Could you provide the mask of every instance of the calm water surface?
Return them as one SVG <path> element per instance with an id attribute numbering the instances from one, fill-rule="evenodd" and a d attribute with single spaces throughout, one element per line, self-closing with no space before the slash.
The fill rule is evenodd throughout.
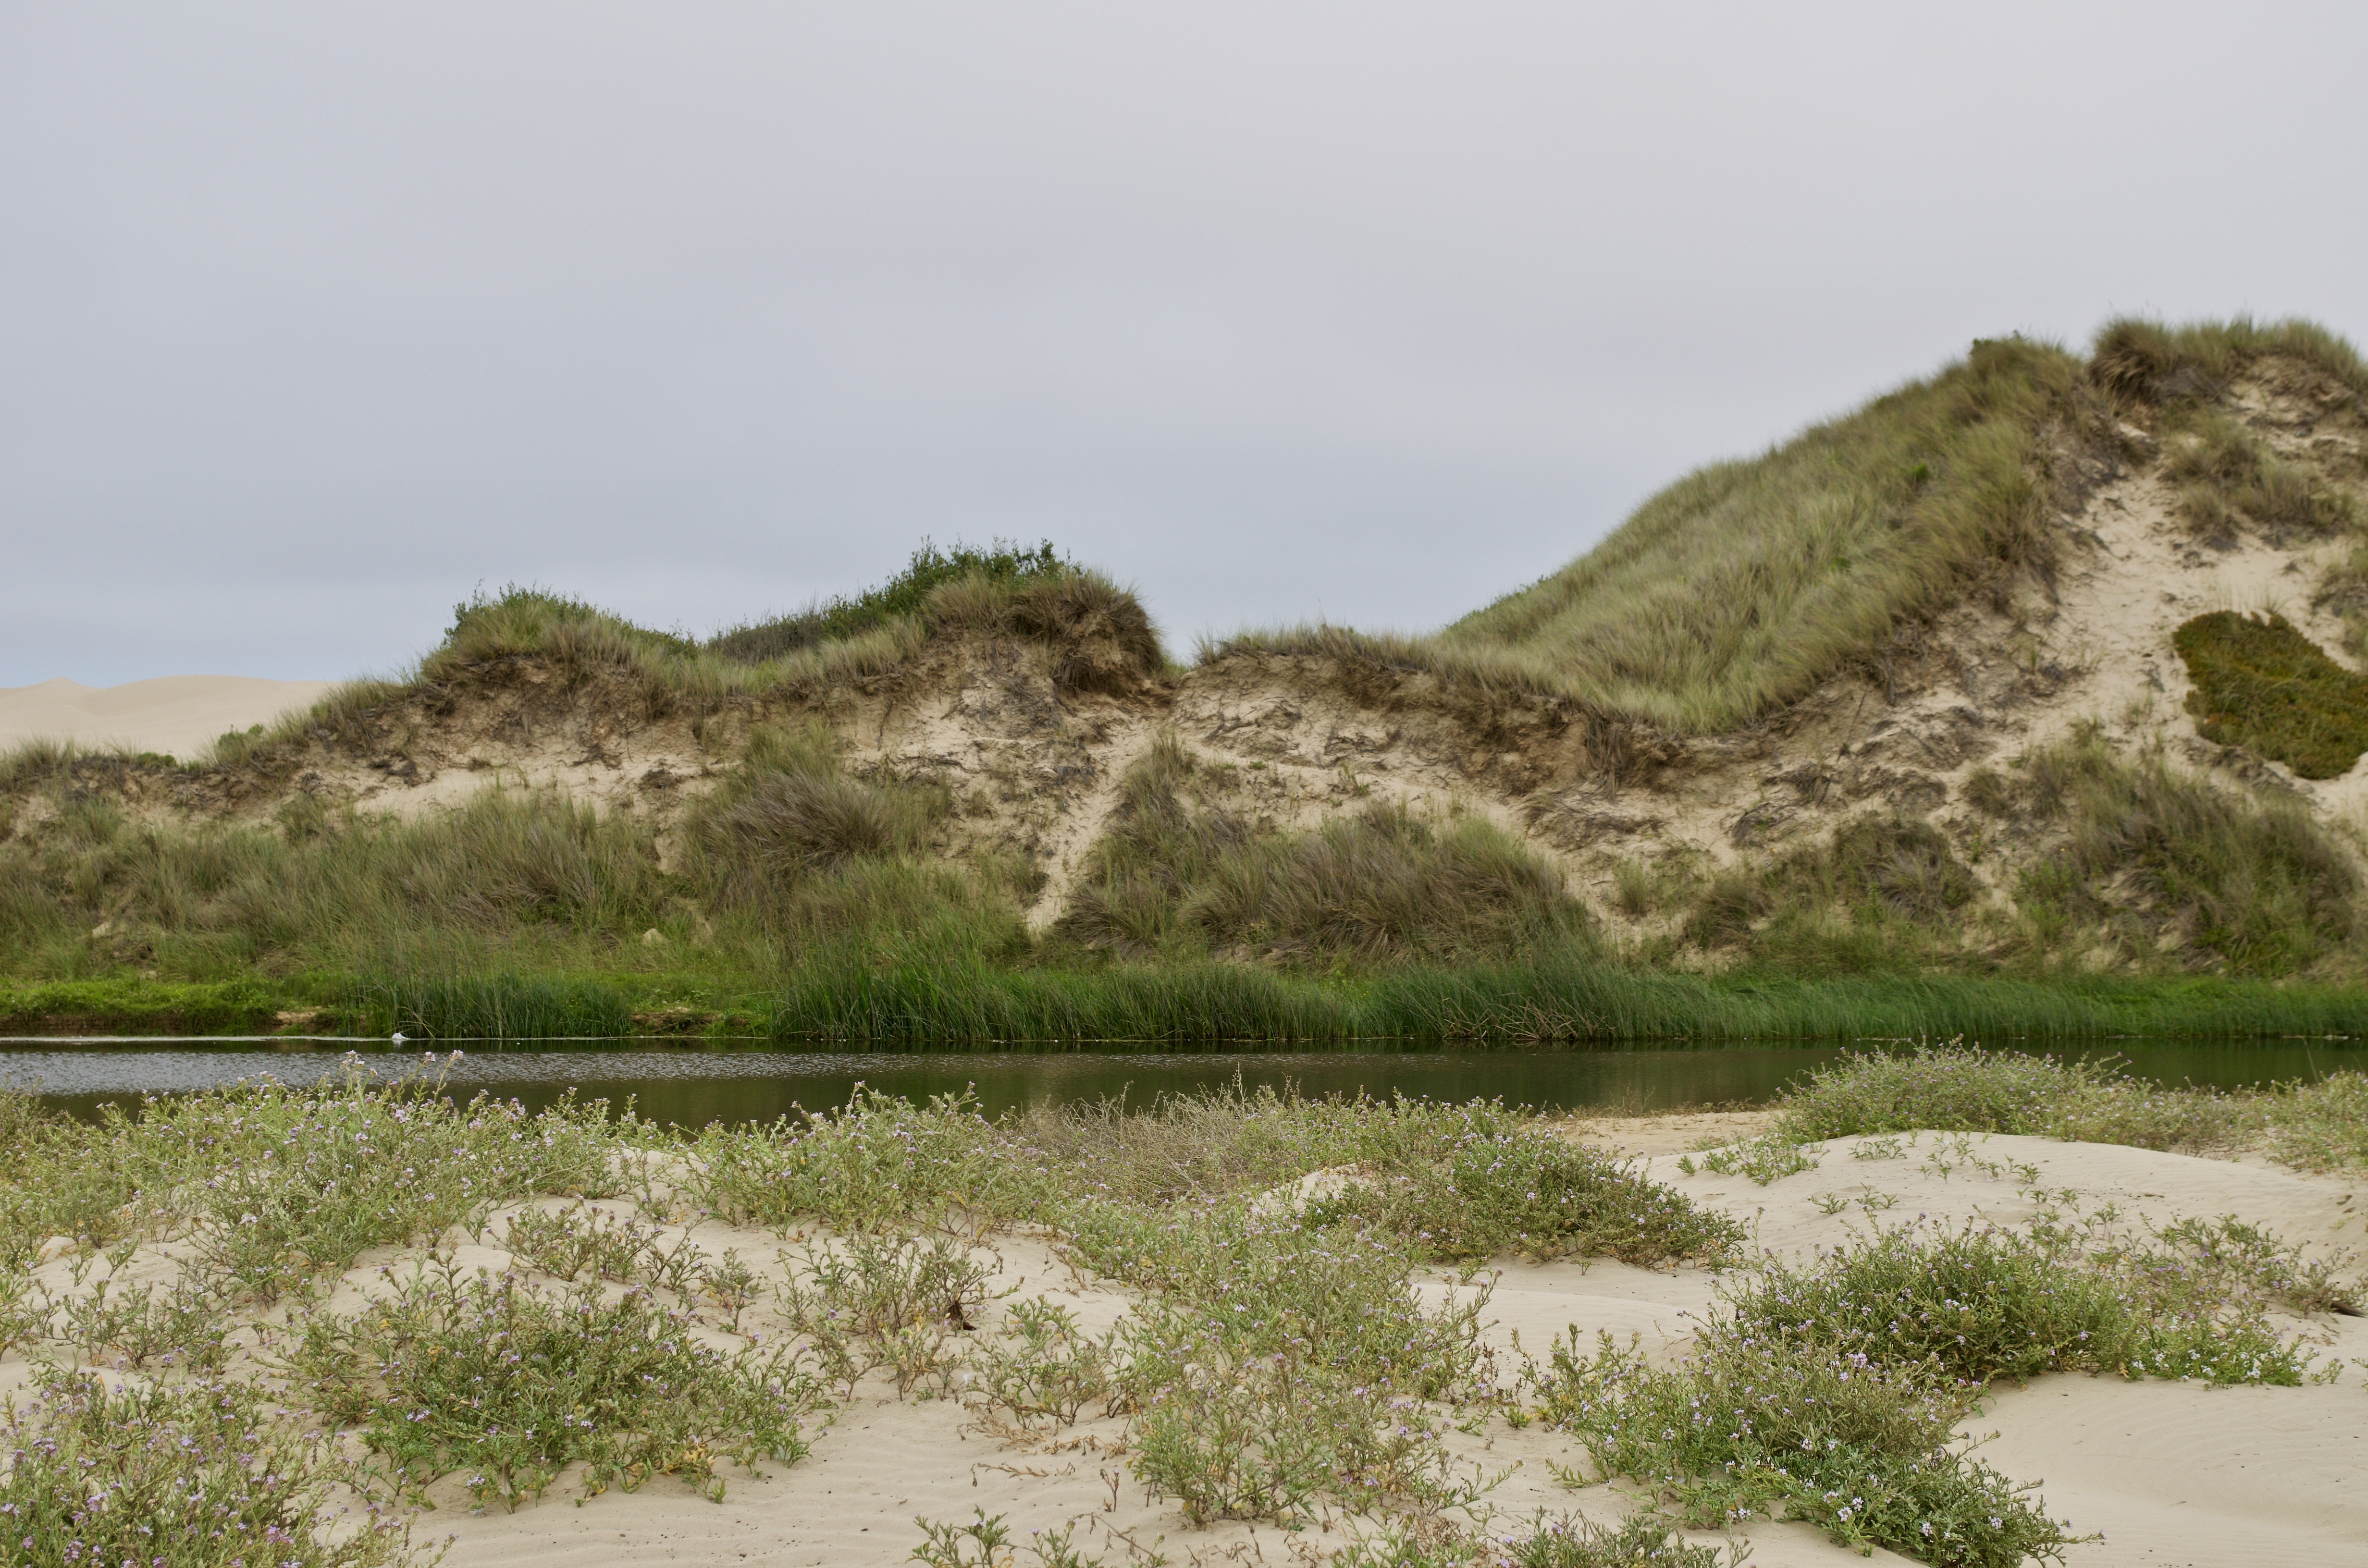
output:
<path id="1" fill-rule="evenodd" d="M 1417 1048 L 1288 1053 L 834 1053 L 749 1048 L 660 1047 L 650 1041 L 566 1042 L 567 1050 L 480 1044 L 450 1055 L 389 1047 L 385 1042 L 142 1040 L 0 1042 L 0 1083 L 37 1089 L 46 1103 L 82 1115 L 148 1094 L 181 1094 L 267 1076 L 297 1087 L 341 1074 L 348 1048 L 381 1075 L 442 1074 L 451 1089 L 547 1105 L 570 1088 L 620 1104 L 631 1096 L 644 1116 L 686 1125 L 769 1119 L 791 1110 L 843 1104 L 857 1084 L 911 1097 L 972 1089 L 987 1113 L 1122 1095 L 1138 1106 L 1167 1095 L 1233 1085 L 1293 1086 L 1307 1095 L 1399 1094 L 1457 1100 L 1486 1096 L 1551 1109 L 1658 1108 L 1685 1104 L 1762 1102 L 1804 1071 L 1834 1060 L 1844 1049 L 1782 1043 L 1572 1051 L 1474 1051 Z M 2368 1049 L 2350 1040 L 2192 1040 L 2170 1044 L 2133 1041 L 2055 1054 L 2125 1057 L 2134 1072 L 2159 1081 L 2230 1087 L 2368 1069 Z"/>

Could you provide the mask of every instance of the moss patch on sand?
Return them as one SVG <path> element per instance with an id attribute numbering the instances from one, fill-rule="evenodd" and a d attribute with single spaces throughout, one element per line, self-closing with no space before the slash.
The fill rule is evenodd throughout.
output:
<path id="1" fill-rule="evenodd" d="M 2180 626 L 2173 638 L 2195 687 L 2185 703 L 2202 735 L 2221 744 L 2242 745 L 2265 757 L 2287 763 L 2303 778 L 2329 778 L 2348 772 L 2368 747 L 2368 679 L 2345 669 L 2281 616 L 2273 613 L 2256 618 L 2225 610 L 2197 617 Z"/>

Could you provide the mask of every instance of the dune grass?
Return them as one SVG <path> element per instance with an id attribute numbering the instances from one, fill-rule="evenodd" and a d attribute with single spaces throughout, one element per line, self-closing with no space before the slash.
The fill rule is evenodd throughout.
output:
<path id="1" fill-rule="evenodd" d="M 2054 559 L 2050 515 L 2076 503 L 2092 476 L 2135 455 L 2122 424 L 2162 421 L 2172 437 L 2167 455 L 2200 532 L 2221 538 L 2237 526 L 2329 532 L 2359 522 L 2355 498 L 2276 457 L 2214 406 L 2237 379 L 2280 361 L 2298 367 L 2359 415 L 2368 409 L 2368 369 L 2347 340 L 2305 321 L 2259 324 L 2245 317 L 2180 326 L 2127 318 L 2106 325 L 2087 361 L 2050 345 L 2015 338 L 1977 342 L 1964 359 L 1752 458 L 1709 465 L 1655 494 L 1597 547 L 1558 572 L 1425 636 L 1363 632 L 1326 625 L 1246 634 L 1203 646 L 1204 660 L 1265 652 L 1326 655 L 1354 664 L 1565 699 L 1604 717 L 1684 733 L 1723 733 L 1793 700 L 1851 665 L 1879 668 L 1895 631 L 1952 604 L 1985 579 L 2021 566 L 2045 572 Z"/>
<path id="2" fill-rule="evenodd" d="M 1683 733 L 1720 732 L 1799 697 L 1847 663 L 1873 654 L 1900 622 L 1940 608 L 1987 572 L 2048 558 L 2047 512 L 2069 495 L 2072 480 L 2055 472 L 2050 439 L 2101 440 L 2106 413 L 2077 358 L 2049 345 L 2012 339 L 1978 343 L 1965 360 L 1806 432 L 1761 457 L 1711 465 L 1656 494 L 1601 544 L 1561 571 L 1423 638 L 1367 638 L 1330 628 L 1243 637 L 1212 649 L 1216 656 L 1261 650 L 1335 653 L 1570 699 L 1599 711 Z"/>
<path id="3" fill-rule="evenodd" d="M 1047 650 L 1056 684 L 1065 690 L 1123 690 L 1170 669 L 1156 628 L 1134 593 L 1060 555 L 1051 545 L 939 548 L 925 540 L 903 570 L 881 585 L 793 615 L 729 629 L 702 641 L 678 631 L 655 631 L 559 591 L 514 584 L 460 603 L 438 644 L 396 678 L 350 681 L 270 726 L 223 734 L 204 756 L 179 760 L 34 742 L 0 754 L 0 792 L 64 775 L 123 768 L 280 772 L 316 744 L 382 745 L 405 703 L 441 703 L 454 692 L 493 679 L 520 657 L 533 657 L 565 687 L 610 682 L 643 719 L 713 713 L 732 701 L 783 693 L 813 699 L 907 667 L 938 639 L 968 634 L 1009 637 Z"/>
<path id="4" fill-rule="evenodd" d="M 2102 938 L 2141 964 L 2177 952 L 2192 965 L 2271 977 L 2345 965 L 2358 949 L 2360 875 L 2346 848 L 2297 801 L 2226 792 L 2192 775 L 2172 770 L 2158 755 L 2126 762 L 2090 732 L 2023 758 L 2019 789 L 2009 791 L 2028 823 L 2058 836 L 2054 852 L 2033 861 L 2020 875 L 2015 896 L 2025 938 L 2041 949 Z"/>
<path id="5" fill-rule="evenodd" d="M 1000 583 L 1029 583 L 1058 579 L 1079 570 L 1047 540 L 1030 548 L 997 539 L 984 550 L 958 542 L 943 551 L 926 539 L 903 569 L 883 583 L 850 596 L 836 596 L 796 613 L 756 620 L 712 634 L 701 642 L 701 649 L 736 663 L 755 665 L 834 642 L 844 642 L 921 617 L 935 589 L 973 575 Z"/>
<path id="6" fill-rule="evenodd" d="M 1491 824 L 1475 819 L 1429 822 L 1396 805 L 1379 804 L 1297 836 L 1259 824 L 1227 798 L 1233 769 L 1204 765 L 1170 733 L 1158 735 L 1125 776 L 1110 827 L 1092 847 L 1055 936 L 1061 944 L 1133 958 L 1196 959 L 1218 951 L 1304 963 L 1421 957 L 1438 960 L 1485 959 L 1581 940 L 1589 924 L 1583 907 L 1566 894 L 1560 874 Z"/>
<path id="7" fill-rule="evenodd" d="M 2163 1086 L 2138 1080 L 2111 1062 L 2063 1062 L 2044 1055 L 1974 1049 L 1955 1040 L 1898 1052 L 1855 1052 L 1789 1087 L 1778 1100 L 1777 1138 L 1799 1143 L 1846 1136 L 1929 1131 L 2032 1135 L 2187 1153 L 2211 1153 L 2240 1146 L 2262 1146 L 2296 1169 L 2327 1170 L 2368 1166 L 2368 1078 L 2354 1073 L 2246 1091 Z"/>

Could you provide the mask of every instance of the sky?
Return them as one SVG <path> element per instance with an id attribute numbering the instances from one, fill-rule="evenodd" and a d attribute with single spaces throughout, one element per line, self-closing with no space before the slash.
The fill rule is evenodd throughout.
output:
<path id="1" fill-rule="evenodd" d="M 2112 314 L 2309 316 L 2359 341 L 2368 334 L 2368 6 L 2297 5 L 1396 4 L 88 4 L 0 3 L 0 686 L 204 673 L 321 678 L 397 672 L 438 638 L 458 599 L 516 581 L 570 592 L 649 625 L 701 633 L 879 581 L 922 540 L 1045 540 L 1140 589 L 1177 653 L 1201 635 L 1317 618 L 1372 629 L 1430 629 L 1570 561 L 1659 486 L 1702 462 L 1748 452 L 2010 331 L 2081 344 Z"/>

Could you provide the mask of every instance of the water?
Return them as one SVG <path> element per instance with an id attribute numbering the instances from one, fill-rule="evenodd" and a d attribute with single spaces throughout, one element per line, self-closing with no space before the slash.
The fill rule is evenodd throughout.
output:
<path id="1" fill-rule="evenodd" d="M 1401 1093 L 1452 1101 L 1485 1096 L 1550 1109 L 1631 1109 L 1761 1102 L 1803 1072 L 1833 1060 L 1843 1049 L 1776 1042 L 1761 1045 L 1573 1051 L 1400 1050 L 1258 1053 L 833 1053 L 708 1047 L 653 1049 L 647 1041 L 570 1042 L 570 1050 L 480 1048 L 446 1055 L 370 1045 L 362 1061 L 383 1076 L 441 1073 L 450 1089 L 547 1106 L 570 1088 L 620 1104 L 631 1096 L 643 1116 L 689 1126 L 757 1119 L 845 1103 L 857 1083 L 911 1098 L 972 1089 L 988 1114 L 1122 1095 L 1143 1106 L 1159 1096 L 1228 1085 L 1295 1087 L 1306 1095 Z M 265 1076 L 299 1087 L 342 1074 L 347 1042 L 143 1040 L 0 1043 L 0 1083 L 37 1088 L 47 1104 L 86 1117 L 106 1102 L 130 1103 L 145 1094 L 182 1094 Z M 2067 1051 L 2067 1057 L 2123 1055 L 2136 1074 L 2159 1081 L 2233 1087 L 2368 1069 L 2368 1047 L 2348 1040 L 2202 1040 Z"/>

